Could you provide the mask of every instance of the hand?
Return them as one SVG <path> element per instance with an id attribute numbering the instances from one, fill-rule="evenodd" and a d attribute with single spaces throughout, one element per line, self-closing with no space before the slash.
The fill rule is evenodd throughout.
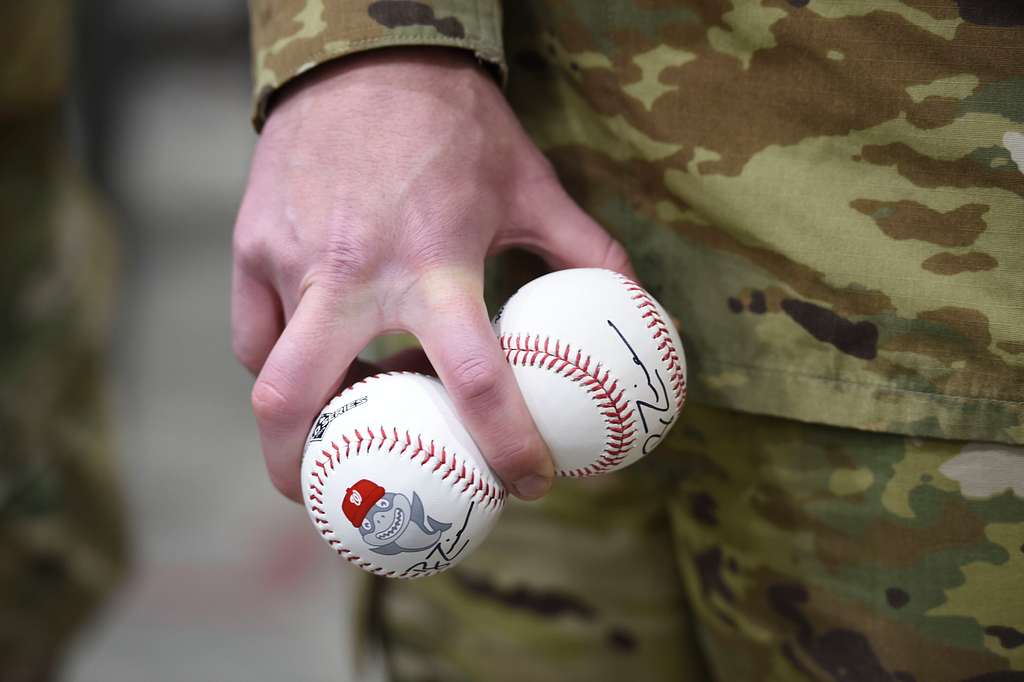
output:
<path id="1" fill-rule="evenodd" d="M 484 257 L 514 244 L 538 253 L 553 267 L 605 267 L 631 274 L 626 251 L 567 197 L 545 158 L 527 137 L 490 76 L 466 52 L 437 48 L 391 48 L 348 57 L 315 70 L 278 102 L 255 149 L 248 185 L 235 226 L 232 319 L 235 354 L 257 377 L 251 398 L 272 483 L 284 494 L 298 502 L 301 450 L 311 423 L 338 386 L 358 353 L 378 334 L 402 329 L 416 335 L 484 456 L 513 493 L 528 500 L 542 496 L 552 483 L 553 465 L 493 333 L 482 296 Z"/>

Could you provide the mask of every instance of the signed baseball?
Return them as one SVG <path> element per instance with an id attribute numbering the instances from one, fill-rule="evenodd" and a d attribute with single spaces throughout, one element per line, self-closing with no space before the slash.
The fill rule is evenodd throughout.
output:
<path id="1" fill-rule="evenodd" d="M 573 269 L 550 273 L 527 284 L 511 297 L 494 320 L 495 329 L 538 429 L 551 450 L 559 475 L 586 476 L 624 468 L 653 450 L 674 424 L 686 397 L 686 363 L 679 337 L 665 309 L 635 281 L 611 271 L 600 269 Z"/>
<path id="2" fill-rule="evenodd" d="M 458 418 L 450 398 L 438 379 L 411 373 L 392 373 L 373 376 L 344 390 L 325 407 L 314 424 L 305 444 L 301 474 L 303 496 L 309 516 L 327 543 L 349 561 L 370 572 L 390 577 L 409 578 L 430 575 L 448 568 L 470 553 L 486 537 L 504 505 L 505 491 Z"/>

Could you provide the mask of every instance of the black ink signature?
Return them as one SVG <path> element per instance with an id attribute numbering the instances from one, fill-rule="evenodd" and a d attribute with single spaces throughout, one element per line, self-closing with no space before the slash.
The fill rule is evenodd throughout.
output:
<path id="1" fill-rule="evenodd" d="M 637 399 L 635 402 L 637 411 L 640 415 L 645 437 L 642 450 L 644 455 L 649 454 L 657 445 L 671 427 L 678 415 L 674 414 L 667 419 L 663 416 L 671 411 L 672 403 L 659 369 L 655 369 L 653 379 L 651 373 L 639 357 L 635 350 L 615 324 L 610 320 L 606 321 L 628 349 L 634 362 L 644 373 L 647 385 L 653 397 L 653 402 Z M 659 431 L 652 433 L 657 424 L 663 425 Z M 652 417 L 656 424 L 648 424 L 648 416 Z M 656 414 L 648 415 L 647 411 L 652 411 Z"/>
<path id="2" fill-rule="evenodd" d="M 445 543 L 443 538 L 433 547 L 423 560 L 410 566 L 401 573 L 401 577 L 421 575 L 443 570 L 449 567 L 470 543 L 471 539 L 466 541 L 462 546 L 455 549 L 468 525 L 476 502 L 471 502 L 463 523 L 461 527 L 452 537 L 447 549 L 443 548 Z M 433 564 L 428 563 L 433 560 Z"/>

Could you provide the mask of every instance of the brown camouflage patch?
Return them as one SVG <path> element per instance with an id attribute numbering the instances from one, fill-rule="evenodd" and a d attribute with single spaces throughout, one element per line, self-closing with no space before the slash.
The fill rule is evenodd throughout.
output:
<path id="1" fill-rule="evenodd" d="M 957 6 L 951 2 L 936 2 L 936 0 L 900 0 L 905 4 L 926 13 L 930 16 L 936 19 L 943 20 L 955 19 L 960 15 Z"/>
<path id="2" fill-rule="evenodd" d="M 999 349 L 1011 354 L 1024 354 L 1024 342 L 1001 341 L 996 344 Z M 1022 552 L 1024 552 L 1024 545 L 1022 545 Z"/>
<path id="3" fill-rule="evenodd" d="M 862 213 L 871 217 L 885 234 L 896 240 L 914 239 L 948 247 L 972 245 L 987 226 L 983 218 L 990 208 L 982 204 L 966 204 L 948 212 L 937 211 L 914 201 L 904 200 L 893 202 L 858 199 L 851 202 L 851 206 Z"/>
<path id="4" fill-rule="evenodd" d="M 1024 197 L 1024 175 L 980 165 L 971 155 L 950 161 L 929 157 L 916 151 L 907 144 L 900 142 L 886 145 L 867 145 L 863 147 L 861 155 L 864 160 L 878 165 L 895 166 L 898 172 L 919 187 L 932 188 L 947 186 L 961 188 L 1001 188 Z"/>
<path id="5" fill-rule="evenodd" d="M 972 252 L 964 254 L 956 254 L 945 252 L 928 258 L 922 264 L 923 269 L 942 275 L 954 275 L 966 272 L 975 272 L 992 270 L 998 266 L 998 262 L 991 255 L 981 252 Z"/>
<path id="6" fill-rule="evenodd" d="M 971 309 L 948 306 L 938 309 L 923 312 L 918 315 L 918 319 L 935 322 L 957 333 L 965 339 L 971 339 L 983 347 L 987 346 L 991 341 L 991 337 L 988 318 L 980 312 Z"/>
<path id="7" fill-rule="evenodd" d="M 932 96 L 925 98 L 919 105 L 907 107 L 907 120 L 916 127 L 925 130 L 935 129 L 949 125 L 961 114 L 961 102 L 955 98 Z"/>

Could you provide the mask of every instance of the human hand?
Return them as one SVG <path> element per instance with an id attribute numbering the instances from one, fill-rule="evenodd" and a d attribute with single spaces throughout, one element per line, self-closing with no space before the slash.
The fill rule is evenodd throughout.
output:
<path id="1" fill-rule="evenodd" d="M 277 103 L 256 146 L 248 184 L 235 226 L 232 320 L 235 355 L 257 378 L 251 396 L 270 479 L 282 493 L 298 502 L 302 446 L 310 425 L 366 344 L 380 333 L 402 330 L 415 334 L 484 456 L 513 493 L 528 500 L 542 496 L 552 483 L 553 465 L 492 330 L 483 299 L 484 257 L 513 245 L 539 253 L 552 267 L 605 267 L 632 275 L 626 251 L 566 196 L 547 160 L 527 137 L 494 82 L 468 52 L 436 48 L 391 48 L 348 57 L 310 73 Z"/>

